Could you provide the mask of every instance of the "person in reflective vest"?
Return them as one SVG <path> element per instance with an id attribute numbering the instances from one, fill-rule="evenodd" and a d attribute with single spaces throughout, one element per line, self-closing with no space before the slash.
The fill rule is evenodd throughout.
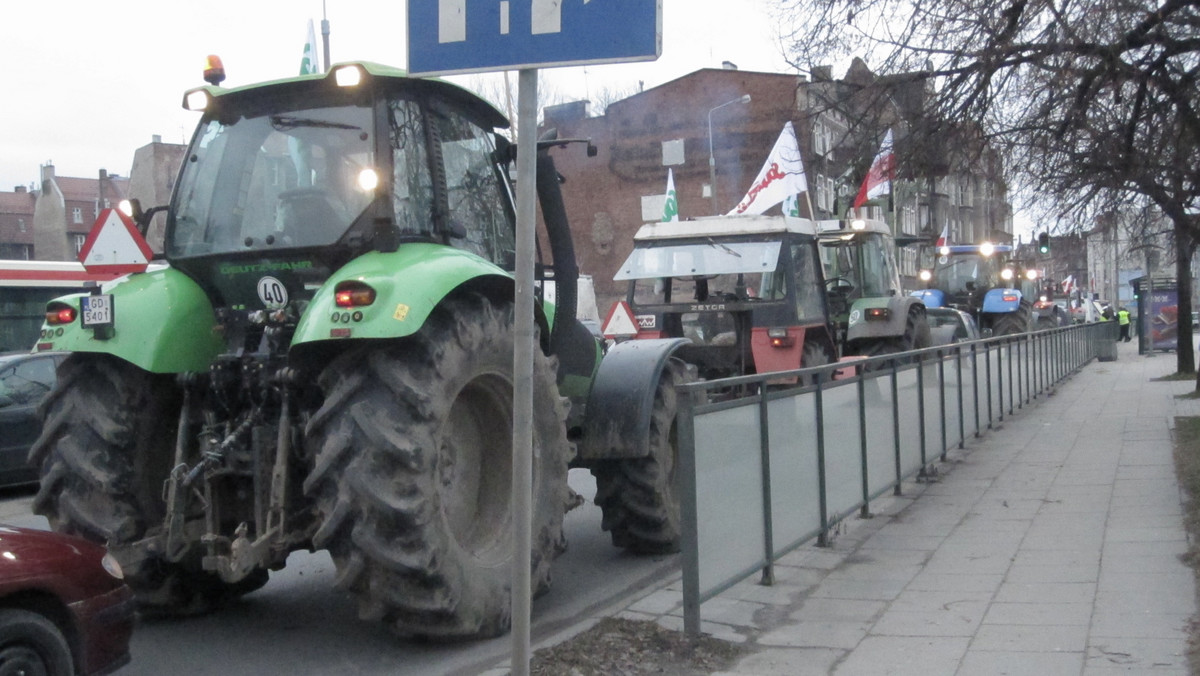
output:
<path id="1" fill-rule="evenodd" d="M 1130 333 L 1130 312 L 1123 306 L 1117 313 L 1120 332 L 1119 338 L 1125 342 L 1129 342 L 1131 340 Z"/>

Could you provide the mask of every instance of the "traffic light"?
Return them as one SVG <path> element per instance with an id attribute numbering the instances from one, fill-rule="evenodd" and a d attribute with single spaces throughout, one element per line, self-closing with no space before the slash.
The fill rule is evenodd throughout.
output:
<path id="1" fill-rule="evenodd" d="M 1048 254 L 1050 251 L 1050 238 L 1047 232 L 1038 233 L 1038 250 L 1040 254 Z"/>

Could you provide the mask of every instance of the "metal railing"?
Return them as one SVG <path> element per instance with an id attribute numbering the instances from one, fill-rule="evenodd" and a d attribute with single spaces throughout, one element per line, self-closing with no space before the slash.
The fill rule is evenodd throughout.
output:
<path id="1" fill-rule="evenodd" d="M 951 447 L 964 448 L 967 438 L 978 437 L 1108 350 L 1117 336 L 1117 322 L 1103 322 L 950 345 L 801 370 L 692 383 L 680 386 L 678 428 L 682 529 L 684 625 L 688 635 L 700 634 L 700 604 L 759 571 L 764 585 L 773 583 L 773 563 L 780 557 L 812 541 L 824 546 L 840 522 L 856 513 L 867 517 L 871 501 L 887 493 L 900 495 L 904 481 L 929 475 Z M 786 385 L 780 382 L 812 382 L 816 384 Z"/>

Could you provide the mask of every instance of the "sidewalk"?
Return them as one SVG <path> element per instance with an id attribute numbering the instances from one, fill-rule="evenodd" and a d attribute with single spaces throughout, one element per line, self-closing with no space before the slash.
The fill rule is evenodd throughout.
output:
<path id="1" fill-rule="evenodd" d="M 905 484 L 906 495 L 871 505 L 875 519 L 851 519 L 830 548 L 805 547 L 785 557 L 775 568 L 776 585 L 766 588 L 749 579 L 702 606 L 704 632 L 746 644 L 751 653 L 721 676 L 867 675 L 1110 674 L 1122 673 L 1187 674 L 1185 626 L 1196 611 L 1193 572 L 1179 560 L 1187 545 L 1182 523 L 1181 492 L 1175 479 L 1170 429 L 1176 415 L 1200 415 L 1200 402 L 1173 398 L 1194 388 L 1193 382 L 1150 382 L 1175 370 L 1174 353 L 1140 356 L 1133 342 L 1120 344 L 1118 361 L 1093 363 L 962 450 L 951 454 L 936 484 Z M 622 617 L 656 620 L 669 628 L 682 629 L 681 595 L 678 583 L 631 604 Z"/>

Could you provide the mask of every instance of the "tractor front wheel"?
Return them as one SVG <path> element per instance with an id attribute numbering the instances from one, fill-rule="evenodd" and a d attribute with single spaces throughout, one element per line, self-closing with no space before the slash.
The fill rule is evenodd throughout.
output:
<path id="1" fill-rule="evenodd" d="M 162 488 L 170 470 L 181 398 L 173 376 L 153 374 L 110 355 L 80 353 L 71 356 L 60 366 L 56 388 L 46 397 L 43 432 L 30 451 L 30 460 L 41 467 L 41 485 L 33 501 L 33 512 L 46 516 L 55 531 L 77 535 L 109 547 L 121 561 L 127 583 L 134 591 L 141 610 L 164 615 L 190 615 L 208 611 L 266 584 L 268 572 L 260 569 L 238 583 L 228 584 L 201 567 L 200 548 L 179 563 L 169 562 L 135 543 L 160 531 L 165 514 Z"/>
<path id="2" fill-rule="evenodd" d="M 597 484 L 596 503 L 602 510 L 602 528 L 610 533 L 614 545 L 635 553 L 650 554 L 679 552 L 681 534 L 680 491 L 676 473 L 678 457 L 676 430 L 677 397 L 675 387 L 689 379 L 688 369 L 683 363 L 672 359 L 663 370 L 656 389 L 650 423 L 649 440 L 649 453 L 646 457 L 607 461 L 593 469 Z"/>

